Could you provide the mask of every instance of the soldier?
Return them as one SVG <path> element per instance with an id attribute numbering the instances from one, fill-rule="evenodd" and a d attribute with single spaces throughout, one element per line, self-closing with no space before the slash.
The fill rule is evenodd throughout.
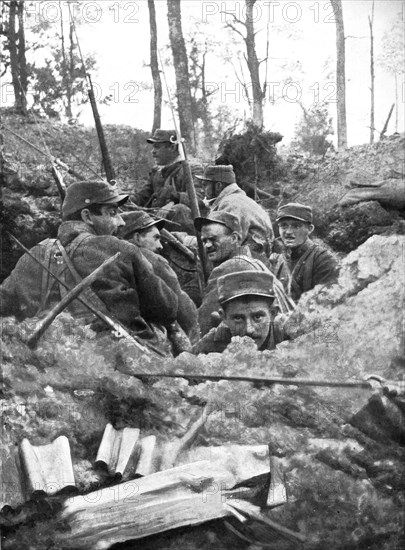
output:
<path id="1" fill-rule="evenodd" d="M 264 209 L 253 200 L 249 198 L 243 190 L 237 185 L 235 176 L 232 165 L 216 165 L 207 167 L 202 176 L 196 175 L 196 178 L 203 181 L 206 199 L 210 204 L 211 212 L 220 211 L 232 212 L 238 219 L 241 226 L 241 245 L 248 245 L 253 256 L 265 261 L 270 255 L 274 238 L 273 228 L 268 214 Z"/>
<path id="2" fill-rule="evenodd" d="M 281 330 L 274 321 L 272 306 L 275 295 L 272 284 L 274 278 L 269 272 L 249 271 L 241 271 L 222 276 L 217 280 L 219 300 L 222 309 L 220 311 L 223 321 L 218 327 L 213 329 L 200 340 L 193 348 L 193 354 L 216 352 L 220 353 L 225 350 L 231 341 L 232 337 L 239 336 L 248 336 L 253 339 L 259 351 L 273 349 L 283 338 Z"/>
<path id="3" fill-rule="evenodd" d="M 128 196 L 119 194 L 117 188 L 101 181 L 84 181 L 69 185 L 62 208 L 62 222 L 58 231 L 58 239 L 46 239 L 31 250 L 32 254 L 62 279 L 71 288 L 102 264 L 104 260 L 119 252 L 121 257 L 105 269 L 85 295 L 99 309 L 109 312 L 141 338 L 154 339 L 160 334 L 155 324 L 163 326 L 175 321 L 177 314 L 177 298 L 174 292 L 154 273 L 150 264 L 142 255 L 137 247 L 115 237 L 119 227 L 125 225 L 117 208 L 128 200 Z M 15 315 L 19 320 L 37 315 L 59 300 L 66 290 L 62 287 L 26 253 L 18 262 L 14 270 L 0 287 L 0 316 Z M 69 308 L 74 315 L 82 316 L 89 322 L 88 310 L 75 300 Z"/>
<path id="4" fill-rule="evenodd" d="M 298 203 L 289 203 L 278 208 L 276 222 L 278 226 L 284 254 L 291 273 L 290 295 L 297 302 L 302 294 L 320 284 L 331 284 L 337 281 L 339 270 L 339 265 L 335 258 L 328 250 L 313 242 L 309 238 L 314 230 L 312 211 L 311 207 Z"/>
<path id="5" fill-rule="evenodd" d="M 142 253 L 153 266 L 154 273 L 163 279 L 169 287 L 174 291 L 178 298 L 178 306 L 177 321 L 180 326 L 190 338 L 193 342 L 199 338 L 199 332 L 197 320 L 197 309 L 194 303 L 191 299 L 181 288 L 176 274 L 170 266 L 167 260 L 158 254 L 162 249 L 162 245 L 160 239 L 160 230 L 165 226 L 165 220 L 159 219 L 154 219 L 145 212 L 140 211 L 138 212 L 129 212 L 121 214 L 126 226 L 120 229 L 120 235 L 125 239 L 135 244 L 140 248 Z"/>
<path id="6" fill-rule="evenodd" d="M 139 190 L 135 190 L 132 199 L 138 206 L 161 209 L 159 214 L 165 217 L 168 221 L 175 222 L 174 230 L 180 227 L 188 233 L 193 234 L 193 229 L 191 212 L 189 205 L 184 169 L 179 154 L 176 131 L 157 129 L 151 138 L 146 139 L 153 146 L 152 154 L 156 164 L 150 173 L 148 180 Z M 202 170 L 201 165 L 190 163 L 192 175 L 201 174 Z M 195 179 L 194 184 L 198 195 L 203 198 L 199 183 Z"/>
<path id="7" fill-rule="evenodd" d="M 217 312 L 219 308 L 217 282 L 221 276 L 238 271 L 253 270 L 270 272 L 260 260 L 253 258 L 248 246 L 241 245 L 242 235 L 242 229 L 237 217 L 228 211 L 213 211 L 206 218 L 202 217 L 196 219 L 194 223 L 197 230 L 201 232 L 201 238 L 209 259 L 214 267 L 207 282 L 202 303 L 198 310 L 198 316 L 201 334 L 203 336 L 220 321 Z M 283 257 L 278 263 L 280 271 L 288 281 L 288 269 L 285 267 Z M 282 294 L 284 294 L 283 288 L 280 282 L 276 280 L 275 284 Z M 279 256 L 273 253 L 272 257 Z"/>

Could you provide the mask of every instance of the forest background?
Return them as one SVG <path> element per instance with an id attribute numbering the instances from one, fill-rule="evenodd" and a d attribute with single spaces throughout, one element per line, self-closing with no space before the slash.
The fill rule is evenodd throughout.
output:
<path id="1" fill-rule="evenodd" d="M 215 148 L 225 134 L 242 130 L 252 117 L 254 85 L 249 70 L 245 39 L 249 20 L 248 1 L 230 1 L 160 0 L 154 1 L 139 0 L 135 2 L 86 1 L 74 2 L 39 1 L 7 2 L 2 3 L 1 106 L 12 106 L 15 102 L 8 41 L 10 26 L 9 12 L 12 6 L 22 5 L 27 74 L 27 104 L 42 116 L 91 127 L 93 120 L 87 98 L 85 80 L 78 43 L 93 81 L 103 123 L 124 124 L 147 131 L 153 127 L 154 93 L 150 62 L 150 17 L 152 4 L 156 13 L 157 45 L 172 98 L 180 97 L 173 62 L 173 43 L 169 37 L 170 18 L 177 18 L 181 10 L 181 23 L 187 54 L 190 93 L 192 97 L 193 125 L 199 155 L 208 159 L 215 154 Z M 337 103 L 341 93 L 336 73 L 336 22 L 333 4 L 341 5 L 344 26 L 347 142 L 350 146 L 378 139 L 394 103 L 388 133 L 404 131 L 404 2 L 397 0 L 344 0 L 340 2 L 303 0 L 295 2 L 258 0 L 250 3 L 262 98 L 263 129 L 283 134 L 283 146 L 290 144 L 303 145 L 303 126 L 312 126 L 311 132 L 322 134 L 327 142 L 337 145 Z M 161 127 L 173 126 L 164 80 Z M 77 37 L 70 24 L 69 9 L 75 21 Z M 180 116 L 185 105 L 181 102 Z"/>

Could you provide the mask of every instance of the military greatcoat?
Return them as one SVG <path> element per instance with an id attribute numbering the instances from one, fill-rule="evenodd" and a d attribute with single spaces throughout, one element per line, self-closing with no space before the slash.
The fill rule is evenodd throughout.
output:
<path id="1" fill-rule="evenodd" d="M 75 269 L 80 278 L 85 278 L 108 258 L 120 251 L 120 256 L 115 262 L 104 269 L 92 286 L 92 290 L 105 306 L 116 318 L 141 337 L 153 339 L 153 332 L 148 323 L 167 325 L 175 321 L 177 316 L 178 300 L 176 295 L 161 278 L 154 274 L 151 265 L 144 257 L 136 246 L 113 236 L 96 235 L 88 225 L 80 221 L 69 221 L 61 223 L 58 233 L 58 239 L 68 254 Z M 0 316 L 15 315 L 19 320 L 34 316 L 60 299 L 61 289 L 29 255 L 25 254 L 18 262 L 13 271 L 0 287 Z M 30 252 L 41 261 L 49 264 L 55 272 L 59 265 L 53 265 L 55 258 L 61 258 L 54 240 L 48 239 L 33 248 Z M 60 275 L 71 288 L 77 284 L 75 277 L 67 268 Z M 77 301 L 71 304 L 77 309 Z"/>

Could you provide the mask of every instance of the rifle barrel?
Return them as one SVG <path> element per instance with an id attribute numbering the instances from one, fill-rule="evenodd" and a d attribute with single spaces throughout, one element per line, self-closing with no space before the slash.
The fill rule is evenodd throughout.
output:
<path id="1" fill-rule="evenodd" d="M 39 325 L 32 335 L 28 339 L 26 343 L 29 347 L 34 347 L 38 341 L 56 317 L 60 313 L 85 289 L 91 285 L 102 270 L 108 265 L 115 261 L 119 257 L 120 253 L 119 252 L 107 259 L 97 268 L 67 293 L 57 305 L 40 321 Z"/>
<path id="2" fill-rule="evenodd" d="M 141 352 L 148 353 L 152 351 L 163 357 L 167 357 L 159 349 L 149 344 L 145 345 L 139 342 L 136 336 L 130 334 L 122 324 L 118 320 L 114 319 L 100 310 L 85 298 L 79 296 L 75 298 L 86 307 L 95 315 L 103 321 L 119 335 L 132 341 Z M 39 265 L 48 273 L 60 284 L 69 291 L 72 289 L 61 279 L 56 275 L 27 249 L 15 236 L 8 232 L 8 235 Z"/>
<path id="3" fill-rule="evenodd" d="M 369 382 L 356 380 L 356 381 L 322 380 L 293 378 L 273 377 L 257 377 L 238 375 L 231 376 L 221 375 L 208 375 L 177 373 L 130 373 L 136 377 L 148 377 L 171 378 L 183 378 L 187 380 L 204 381 L 219 381 L 223 380 L 273 384 L 324 387 L 342 387 L 368 389 L 373 388 Z"/>

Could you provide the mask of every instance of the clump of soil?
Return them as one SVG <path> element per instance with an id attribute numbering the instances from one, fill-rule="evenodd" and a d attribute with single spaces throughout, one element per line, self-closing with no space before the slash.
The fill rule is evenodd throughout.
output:
<path id="1" fill-rule="evenodd" d="M 305 295 L 286 327 L 294 340 L 280 344 L 276 350 L 258 353 L 250 339 L 235 340 L 224 354 L 193 357 L 185 354 L 166 362 L 143 355 L 125 341 L 113 339 L 109 332 L 97 335 L 65 314 L 61 314 L 42 339 L 34 352 L 22 343 L 35 324 L 35 318 L 18 324 L 12 319 L 3 319 L 1 358 L 4 378 L 2 455 L 7 466 L 11 465 L 18 444 L 25 436 L 35 445 L 48 443 L 59 435 L 66 435 L 70 442 L 74 470 L 79 492 L 84 493 L 106 485 L 106 480 L 94 471 L 93 464 L 105 425 L 110 422 L 116 427 L 141 427 L 144 432 L 169 440 L 183 434 L 189 422 L 208 400 L 216 408 L 195 444 L 211 446 L 228 443 L 249 444 L 269 444 L 271 455 L 278 457 L 287 490 L 288 503 L 269 514 L 277 521 L 306 535 L 308 550 L 360 548 L 389 550 L 401 547 L 404 477 L 404 429 L 385 411 L 382 393 L 363 390 L 251 384 L 247 382 L 208 382 L 196 384 L 182 379 L 141 379 L 131 376 L 131 372 L 155 373 L 160 371 L 197 373 L 248 374 L 255 376 L 292 376 L 346 380 L 361 379 L 371 371 L 388 379 L 400 379 L 404 371 L 402 313 L 404 290 L 402 282 L 404 238 L 374 236 L 344 260 L 339 283 L 328 289 L 318 287 Z M 3 510 L 2 516 L 4 548 L 60 548 L 56 533 L 69 527 L 58 522 L 60 503 L 50 499 L 46 516 L 36 504 L 26 505 L 12 515 Z M 187 530 L 173 531 L 142 541 L 142 547 L 150 550 L 179 547 L 197 550 L 247 547 L 218 521 Z M 267 542 L 274 550 L 295 548 L 293 544 L 274 534 Z M 17 479 L 18 473 L 9 466 L 4 471 L 6 487 Z M 389 402 L 395 407 L 404 406 L 399 399 Z M 120 548 L 136 547 L 129 542 Z"/>

